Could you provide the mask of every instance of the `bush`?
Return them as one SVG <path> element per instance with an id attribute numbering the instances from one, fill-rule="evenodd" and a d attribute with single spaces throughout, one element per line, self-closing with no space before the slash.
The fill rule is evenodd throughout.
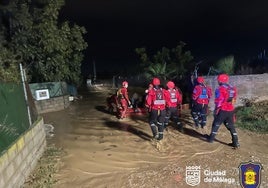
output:
<path id="1" fill-rule="evenodd" d="M 225 57 L 219 60 L 218 61 L 216 64 L 216 69 L 228 74 L 232 74 L 234 73 L 234 69 L 235 63 L 234 56 L 232 55 Z"/>
<path id="2" fill-rule="evenodd" d="M 247 101 L 246 105 L 242 107 L 237 108 L 237 113 L 236 111 L 237 117 L 237 125 L 242 128 L 252 131 L 260 133 L 268 133 L 268 101 L 264 101 L 260 102 L 252 103 L 248 101 Z"/>

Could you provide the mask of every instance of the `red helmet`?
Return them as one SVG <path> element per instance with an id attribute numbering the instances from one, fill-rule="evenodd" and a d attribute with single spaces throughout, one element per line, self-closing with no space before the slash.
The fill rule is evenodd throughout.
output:
<path id="1" fill-rule="evenodd" d="M 204 83 L 204 78 L 200 76 L 198 77 L 197 78 L 197 82 L 201 84 Z"/>
<path id="2" fill-rule="evenodd" d="M 160 85 L 160 80 L 157 78 L 153 78 L 153 81 L 152 82 L 154 86 Z"/>
<path id="3" fill-rule="evenodd" d="M 123 81 L 122 84 L 123 88 L 124 87 L 128 85 L 128 82 L 127 81 Z"/>
<path id="4" fill-rule="evenodd" d="M 222 74 L 218 75 L 217 79 L 219 83 L 225 83 L 229 82 L 229 76 L 226 74 Z"/>
<path id="5" fill-rule="evenodd" d="M 168 81 L 167 84 L 166 84 L 169 89 L 173 89 L 175 85 L 174 82 L 170 81 Z"/>

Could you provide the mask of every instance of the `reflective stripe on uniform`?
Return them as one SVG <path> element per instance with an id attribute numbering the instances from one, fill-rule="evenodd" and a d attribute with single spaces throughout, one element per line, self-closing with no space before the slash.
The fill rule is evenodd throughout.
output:
<path id="1" fill-rule="evenodd" d="M 171 99 L 171 100 L 172 103 L 176 103 L 177 101 L 177 99 Z"/>
<path id="2" fill-rule="evenodd" d="M 154 103 L 154 105 L 161 105 L 165 104 L 165 100 L 155 100 Z"/>

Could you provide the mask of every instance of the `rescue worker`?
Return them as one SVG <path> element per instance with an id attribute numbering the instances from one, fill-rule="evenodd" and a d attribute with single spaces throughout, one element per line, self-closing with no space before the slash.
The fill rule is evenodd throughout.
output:
<path id="1" fill-rule="evenodd" d="M 142 100 L 143 108 L 145 106 L 146 108 L 146 101 L 149 91 L 153 89 L 153 85 L 151 82 L 148 86 L 148 88 L 146 89 L 142 98 Z"/>
<path id="2" fill-rule="evenodd" d="M 150 83 L 148 86 L 148 87 L 145 91 L 146 96 L 150 90 L 153 89 L 153 84 Z"/>
<path id="3" fill-rule="evenodd" d="M 238 149 L 239 145 L 238 138 L 236 130 L 234 126 L 234 113 L 235 107 L 234 105 L 236 101 L 237 95 L 237 89 L 229 84 L 229 76 L 226 74 L 219 74 L 217 78 L 219 86 L 215 91 L 215 104 L 214 119 L 210 136 L 209 137 L 209 141 L 211 144 L 214 140 L 220 126 L 223 123 L 230 132 L 232 139 L 232 143 L 228 144 L 231 146 Z"/>
<path id="4" fill-rule="evenodd" d="M 166 85 L 168 89 L 167 90 L 167 100 L 166 113 L 165 122 L 165 126 L 166 128 L 170 120 L 172 120 L 176 125 L 179 131 L 182 131 L 182 127 L 183 128 L 181 123 L 179 120 L 179 108 L 181 107 L 182 101 L 182 96 L 178 89 L 175 88 L 175 86 L 174 82 L 170 81 L 168 81 Z"/>
<path id="5" fill-rule="evenodd" d="M 134 110 L 134 112 L 140 112 L 140 111 L 139 107 L 140 108 L 142 104 L 142 97 L 136 92 L 132 95 L 131 100 L 132 107 Z"/>
<path id="6" fill-rule="evenodd" d="M 203 77 L 199 76 L 196 81 L 197 81 L 197 85 L 194 87 L 192 95 L 192 108 L 191 112 L 196 128 L 199 128 L 200 125 L 203 129 L 206 125 L 207 116 L 208 108 L 209 101 L 212 95 L 212 90 L 210 86 L 205 85 L 205 81 Z"/>
<path id="7" fill-rule="evenodd" d="M 130 107 L 131 105 L 131 103 L 129 99 L 128 92 L 128 83 L 127 81 L 123 81 L 122 84 L 122 86 L 117 92 L 118 101 L 120 105 L 119 110 L 119 119 L 123 119 L 126 118 L 126 113 L 129 105 Z"/>
<path id="8" fill-rule="evenodd" d="M 108 111 L 111 113 L 117 112 L 118 111 L 118 107 L 120 106 L 118 103 L 118 99 L 117 94 L 115 94 L 111 95 L 110 97 L 108 97 L 106 101 L 107 101 Z"/>
<path id="9" fill-rule="evenodd" d="M 153 86 L 153 89 L 149 90 L 146 99 L 146 107 L 150 110 L 148 110 L 150 115 L 149 116 L 149 123 L 152 131 L 153 137 L 154 139 L 161 140 L 163 139 L 164 123 L 165 118 L 166 114 L 166 90 L 160 87 L 160 82 L 159 78 L 153 78 L 152 82 Z"/>

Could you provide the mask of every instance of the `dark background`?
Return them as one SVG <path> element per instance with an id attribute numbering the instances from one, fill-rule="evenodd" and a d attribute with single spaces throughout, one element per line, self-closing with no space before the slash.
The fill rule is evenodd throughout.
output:
<path id="1" fill-rule="evenodd" d="M 134 48 L 146 47 L 148 51 L 153 53 L 165 46 L 170 49 L 176 47 L 181 40 L 187 44 L 187 49 L 191 51 L 196 61 L 207 59 L 213 61 L 230 54 L 240 57 L 248 58 L 255 56 L 266 48 L 268 40 L 267 36 L 268 32 L 268 1 L 215 0 L 126 0 L 66 0 L 66 4 L 60 14 L 60 18 L 70 20 L 70 21 L 86 28 L 87 32 L 85 39 L 88 44 L 88 48 L 85 52 L 85 57 L 84 68 L 87 69 L 92 66 L 92 62 L 95 60 L 97 71 L 113 71 L 129 69 L 139 60 Z"/>

